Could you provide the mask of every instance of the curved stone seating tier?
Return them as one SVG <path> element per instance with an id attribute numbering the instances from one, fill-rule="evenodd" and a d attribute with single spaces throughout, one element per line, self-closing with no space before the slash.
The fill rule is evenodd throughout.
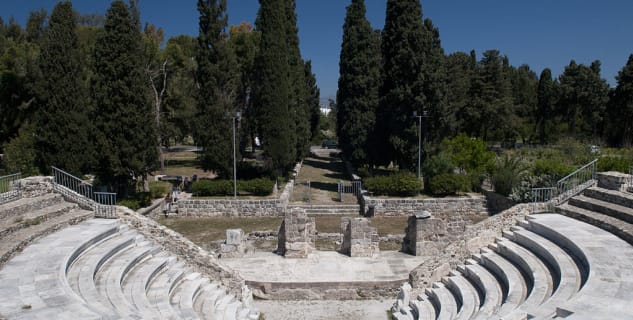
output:
<path id="1" fill-rule="evenodd" d="M 221 285 L 190 271 L 184 264 L 134 231 L 114 220 L 92 219 L 56 232 L 35 242 L 7 263 L 6 267 L 0 270 L 0 317 L 5 316 L 11 319 L 257 319 L 259 315 L 227 292 Z"/>
<path id="2" fill-rule="evenodd" d="M 633 319 L 633 310 L 630 306 L 633 296 L 633 246 L 612 234 L 592 225 L 557 214 L 542 214 L 531 216 L 496 240 L 495 244 L 483 249 L 447 276 L 420 295 L 408 302 L 408 308 L 402 307 L 394 315 L 394 319 L 549 319 L 561 317 L 572 319 Z"/>

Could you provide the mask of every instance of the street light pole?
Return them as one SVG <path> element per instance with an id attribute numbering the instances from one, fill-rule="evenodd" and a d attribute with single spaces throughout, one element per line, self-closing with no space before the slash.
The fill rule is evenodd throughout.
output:
<path id="1" fill-rule="evenodd" d="M 419 141 L 418 148 L 418 158 L 417 177 L 419 181 L 421 178 L 421 154 L 422 134 L 422 118 L 424 117 L 428 117 L 428 113 L 424 110 L 421 115 L 417 115 L 417 111 L 414 111 L 413 114 L 414 117 L 418 118 L 419 125 L 418 130 Z"/>
<path id="2" fill-rule="evenodd" d="M 234 199 L 237 199 L 237 178 L 236 157 L 236 119 L 238 122 L 241 117 L 241 112 L 236 112 L 235 116 L 231 116 L 232 121 L 233 139 L 233 169 L 234 191 Z"/>

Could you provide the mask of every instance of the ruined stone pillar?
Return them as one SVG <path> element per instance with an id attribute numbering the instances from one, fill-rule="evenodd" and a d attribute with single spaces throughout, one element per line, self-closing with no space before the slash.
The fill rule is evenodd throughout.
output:
<path id="1" fill-rule="evenodd" d="M 283 255 L 287 258 L 307 258 L 310 253 L 315 249 L 314 242 L 316 230 L 315 219 L 308 217 L 305 210 L 300 208 L 293 208 L 288 212 L 286 213 L 278 234 L 278 245 L 277 254 Z"/>
<path id="2" fill-rule="evenodd" d="M 438 254 L 441 249 L 441 243 L 438 241 L 446 235 L 446 224 L 440 219 L 432 218 L 431 213 L 424 211 L 423 212 L 417 213 L 413 216 L 409 217 L 405 237 L 403 240 L 402 251 L 416 256 L 433 255 Z"/>
<path id="3" fill-rule="evenodd" d="M 221 244 L 220 253 L 220 257 L 227 258 L 235 258 L 244 256 L 246 252 L 246 238 L 242 229 L 227 229 L 226 232 L 227 239 L 224 244 Z"/>
<path id="4" fill-rule="evenodd" d="M 343 235 L 343 239 L 341 247 L 341 252 L 349 255 L 352 257 L 373 257 L 379 253 L 379 236 L 376 228 L 371 226 L 371 221 L 366 218 L 355 218 L 343 217 L 341 224 L 341 231 Z"/>

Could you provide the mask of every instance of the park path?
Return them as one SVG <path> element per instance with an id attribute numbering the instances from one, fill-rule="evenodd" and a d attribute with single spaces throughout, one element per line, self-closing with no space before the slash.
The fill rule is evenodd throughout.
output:
<path id="1" fill-rule="evenodd" d="M 296 204 L 330 205 L 343 204 L 357 204 L 357 199 L 351 194 L 345 194 L 343 198 L 343 202 L 340 202 L 337 190 L 338 183 L 342 181 L 346 183 L 350 183 L 349 177 L 345 173 L 345 168 L 344 164 L 338 156 L 341 150 L 335 149 L 325 149 L 318 147 L 312 147 L 309 156 L 304 159 L 302 167 L 296 179 L 291 201 Z M 308 180 L 310 188 L 308 188 Z"/>

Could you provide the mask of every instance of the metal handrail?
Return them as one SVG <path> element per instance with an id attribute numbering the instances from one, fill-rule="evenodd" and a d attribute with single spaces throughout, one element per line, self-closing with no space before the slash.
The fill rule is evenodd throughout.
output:
<path id="1" fill-rule="evenodd" d="M 598 159 L 596 159 L 578 169 L 561 179 L 557 182 L 558 196 L 557 200 L 558 204 L 562 203 L 586 189 L 594 185 L 596 180 L 596 172 Z"/>
<path id="2" fill-rule="evenodd" d="M 627 184 L 629 188 L 633 188 L 633 166 L 630 166 L 629 169 L 628 184 Z"/>
<path id="3" fill-rule="evenodd" d="M 100 192 L 94 192 L 94 187 L 91 183 L 76 177 L 69 173 L 56 167 L 52 167 L 54 182 L 57 191 L 74 200 L 91 208 L 95 213 L 95 217 L 100 218 L 116 218 L 116 193 Z"/>
<path id="4" fill-rule="evenodd" d="M 547 203 L 547 209 L 551 211 L 556 203 L 556 194 L 558 189 L 553 187 L 547 188 L 531 188 L 532 208 L 532 213 L 536 213 L 537 204 L 542 203 Z"/>
<path id="5" fill-rule="evenodd" d="M 21 196 L 21 173 L 9 174 L 11 175 L 0 176 L 0 204 L 5 203 L 19 199 Z"/>

